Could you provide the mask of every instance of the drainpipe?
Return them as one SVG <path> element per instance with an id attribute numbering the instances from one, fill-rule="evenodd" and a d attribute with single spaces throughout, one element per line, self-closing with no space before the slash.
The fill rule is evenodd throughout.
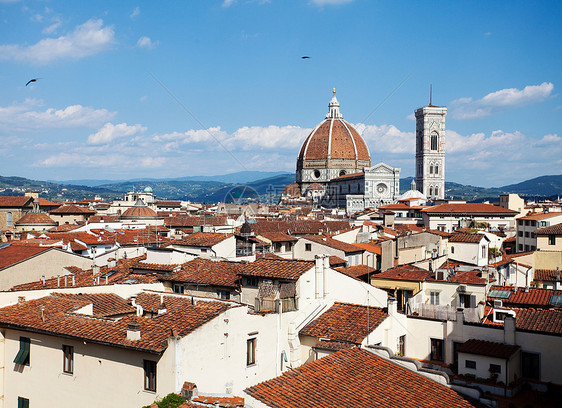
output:
<path id="1" fill-rule="evenodd" d="M 328 288 L 327 284 L 328 276 L 328 269 L 330 268 L 329 259 L 329 255 L 324 255 L 323 264 L 323 298 L 326 299 L 328 295 Z"/>
<path id="2" fill-rule="evenodd" d="M 322 279 L 322 274 L 323 262 L 321 256 L 317 255 L 316 254 L 315 265 L 315 299 L 319 299 L 321 296 L 321 289 L 320 287 Z"/>

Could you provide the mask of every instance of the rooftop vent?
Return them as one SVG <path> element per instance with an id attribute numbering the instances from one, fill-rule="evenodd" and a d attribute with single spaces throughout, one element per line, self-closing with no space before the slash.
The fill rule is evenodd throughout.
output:
<path id="1" fill-rule="evenodd" d="M 137 341 L 141 339 L 140 326 L 139 322 L 134 321 L 132 321 L 127 324 L 127 340 L 133 341 Z"/>

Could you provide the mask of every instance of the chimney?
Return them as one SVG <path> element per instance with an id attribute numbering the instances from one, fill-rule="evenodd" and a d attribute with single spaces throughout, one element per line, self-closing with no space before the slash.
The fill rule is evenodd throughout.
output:
<path id="1" fill-rule="evenodd" d="M 328 276 L 328 269 L 330 268 L 329 255 L 324 255 L 323 264 L 323 298 L 327 298 L 328 294 L 328 288 L 327 284 Z"/>
<path id="2" fill-rule="evenodd" d="M 44 273 L 41 277 L 42 283 L 44 287 L 45 285 L 45 278 L 46 280 Z"/>
<path id="3" fill-rule="evenodd" d="M 127 324 L 127 340 L 133 341 L 137 341 L 141 339 L 140 326 L 139 322 L 134 321 L 132 321 Z"/>
<path id="4" fill-rule="evenodd" d="M 389 297 L 387 300 L 387 308 L 389 316 L 393 317 L 397 315 L 397 301 L 395 297 Z"/>
<path id="5" fill-rule="evenodd" d="M 75 286 L 75 277 L 76 276 L 72 275 L 72 286 Z"/>
<path id="6" fill-rule="evenodd" d="M 510 316 L 506 316 L 504 320 L 504 343 L 510 345 L 515 345 L 516 343 L 515 341 L 516 337 L 516 320 L 514 317 Z"/>
<path id="7" fill-rule="evenodd" d="M 165 304 L 162 300 L 162 302 L 159 307 L 158 310 L 158 315 L 159 315 L 163 314 L 167 312 L 167 309 Z"/>
<path id="8" fill-rule="evenodd" d="M 315 298 L 319 300 L 322 296 L 322 287 L 321 289 L 322 279 L 323 261 L 322 256 L 318 255 L 316 255 L 315 260 Z"/>
<path id="9" fill-rule="evenodd" d="M 184 382 L 180 393 L 181 397 L 187 401 L 189 401 L 193 398 L 198 396 L 198 390 L 196 384 L 189 382 Z"/>
<path id="10" fill-rule="evenodd" d="M 557 267 L 556 272 L 556 282 L 559 282 L 560 280 L 560 269 L 561 268 Z"/>
<path id="11" fill-rule="evenodd" d="M 464 309 L 459 307 L 459 308 L 456 309 L 456 322 L 459 323 L 464 323 Z"/>
<path id="12" fill-rule="evenodd" d="M 44 315 L 45 307 L 43 306 L 41 306 L 41 318 L 42 322 L 45 322 L 45 313 Z"/>
<path id="13" fill-rule="evenodd" d="M 23 304 L 25 301 L 25 297 L 23 296 L 18 296 L 18 304 Z"/>

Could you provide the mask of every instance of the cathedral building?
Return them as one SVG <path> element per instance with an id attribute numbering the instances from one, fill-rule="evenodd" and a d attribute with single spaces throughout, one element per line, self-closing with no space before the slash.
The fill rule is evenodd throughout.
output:
<path id="1" fill-rule="evenodd" d="M 361 211 L 367 208 L 396 203 L 400 197 L 399 186 L 400 168 L 394 168 L 382 162 L 371 167 L 371 157 L 367 145 L 355 128 L 343 119 L 334 90 L 326 118 L 316 126 L 302 144 L 297 161 L 296 182 L 286 187 L 282 195 L 282 201 L 295 203 L 305 198 L 325 207 L 345 208 L 348 213 Z M 444 153 L 446 108 L 430 105 L 416 110 L 416 186 L 418 191 L 412 192 L 424 198 L 444 198 Z"/>

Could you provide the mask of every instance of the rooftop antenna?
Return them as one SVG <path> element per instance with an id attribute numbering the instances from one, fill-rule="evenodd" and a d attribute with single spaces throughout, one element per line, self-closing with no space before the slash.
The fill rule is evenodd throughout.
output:
<path id="1" fill-rule="evenodd" d="M 430 102 L 429 106 L 432 106 L 432 84 L 430 84 Z"/>

